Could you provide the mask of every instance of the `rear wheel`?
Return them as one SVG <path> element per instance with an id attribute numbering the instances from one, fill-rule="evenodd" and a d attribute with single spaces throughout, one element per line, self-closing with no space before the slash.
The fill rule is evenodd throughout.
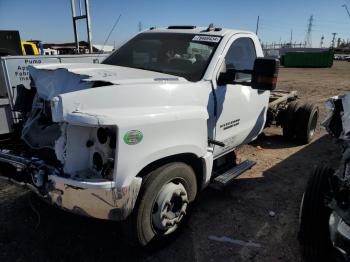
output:
<path id="1" fill-rule="evenodd" d="M 297 121 L 296 136 L 299 142 L 305 144 L 309 143 L 312 139 L 315 133 L 317 125 L 319 113 L 319 109 L 318 108 L 315 104 L 307 103 L 298 109 L 297 114 Z"/>
<path id="2" fill-rule="evenodd" d="M 293 101 L 289 103 L 287 108 L 285 112 L 283 124 L 283 136 L 288 139 L 293 139 L 295 136 L 296 127 L 297 121 L 296 123 L 297 119 L 296 113 L 297 111 L 300 107 L 300 103 L 296 101 Z"/>
<path id="3" fill-rule="evenodd" d="M 325 205 L 325 199 L 330 190 L 329 179 L 334 172 L 331 168 L 320 166 L 314 170 L 309 179 L 307 185 L 301 204 L 299 219 L 300 217 L 299 238 L 303 253 L 306 259 L 311 262 L 327 261 L 331 261 L 332 245 L 330 240 L 329 227 L 329 218 L 332 210 Z"/>
<path id="4" fill-rule="evenodd" d="M 148 245 L 151 241 L 156 242 L 157 240 L 166 238 L 171 235 L 179 229 L 183 223 L 189 211 L 189 204 L 194 200 L 197 193 L 197 183 L 195 174 L 193 170 L 189 165 L 179 162 L 164 165 L 153 171 L 143 178 L 143 182 L 139 197 L 138 203 L 133 213 L 126 222 L 128 237 L 132 244 L 144 246 Z"/>

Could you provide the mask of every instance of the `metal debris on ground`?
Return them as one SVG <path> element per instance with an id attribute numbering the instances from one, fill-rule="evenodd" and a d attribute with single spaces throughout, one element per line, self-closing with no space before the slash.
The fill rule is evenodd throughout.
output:
<path id="1" fill-rule="evenodd" d="M 246 241 L 233 239 L 229 237 L 224 236 L 220 237 L 215 236 L 211 235 L 207 237 L 210 240 L 227 243 L 241 245 L 241 246 L 254 247 L 259 248 L 262 246 L 258 243 L 255 243 L 251 241 Z"/>

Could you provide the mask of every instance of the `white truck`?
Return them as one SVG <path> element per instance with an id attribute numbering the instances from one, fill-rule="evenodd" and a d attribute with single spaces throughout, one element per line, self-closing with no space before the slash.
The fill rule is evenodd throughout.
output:
<path id="1" fill-rule="evenodd" d="M 91 217 L 125 222 L 129 238 L 143 246 L 168 236 L 180 228 L 188 211 L 198 192 L 210 183 L 218 187 L 224 186 L 256 163 L 248 160 L 238 164 L 234 163 L 234 149 L 257 138 L 265 126 L 273 124 L 282 125 L 284 135 L 289 138 L 295 137 L 304 142 L 310 142 L 317 124 L 318 110 L 314 105 L 299 105 L 294 92 L 269 92 L 277 86 L 278 60 L 265 58 L 257 36 L 250 32 L 218 28 L 211 25 L 207 28 L 191 26 L 172 26 L 162 29 L 153 28 L 137 35 L 104 60 L 101 64 L 64 64 L 29 66 L 32 87 L 19 89 L 14 109 L 20 116 L 20 126 L 11 142 L 1 144 L 0 160 L 3 164 L 2 175 L 6 180 L 29 187 L 48 202 L 68 211 Z"/>

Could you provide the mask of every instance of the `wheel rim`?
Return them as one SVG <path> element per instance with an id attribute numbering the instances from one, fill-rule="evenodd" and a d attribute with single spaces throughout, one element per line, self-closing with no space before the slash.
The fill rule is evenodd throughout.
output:
<path id="1" fill-rule="evenodd" d="M 313 137 L 314 134 L 317 126 L 318 115 L 317 111 L 314 115 L 313 113 L 312 119 L 310 125 L 310 137 Z"/>
<path id="2" fill-rule="evenodd" d="M 170 182 L 163 186 L 159 193 L 153 206 L 152 215 L 152 223 L 155 229 L 162 232 L 165 235 L 175 231 L 183 219 L 186 213 L 187 207 L 189 202 L 187 192 L 184 186 L 180 183 Z"/>

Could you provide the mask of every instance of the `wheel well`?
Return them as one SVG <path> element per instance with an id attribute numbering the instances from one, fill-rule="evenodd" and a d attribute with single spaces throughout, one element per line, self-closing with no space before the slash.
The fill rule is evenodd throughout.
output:
<path id="1" fill-rule="evenodd" d="M 196 175 L 197 185 L 198 190 L 200 190 L 202 186 L 204 175 L 204 164 L 202 160 L 200 158 L 193 154 L 189 153 L 182 153 L 184 154 L 179 154 L 166 157 L 155 161 L 149 164 L 140 171 L 137 176 L 142 178 L 154 170 L 166 164 L 173 162 L 183 162 L 187 164 L 192 167 Z"/>

